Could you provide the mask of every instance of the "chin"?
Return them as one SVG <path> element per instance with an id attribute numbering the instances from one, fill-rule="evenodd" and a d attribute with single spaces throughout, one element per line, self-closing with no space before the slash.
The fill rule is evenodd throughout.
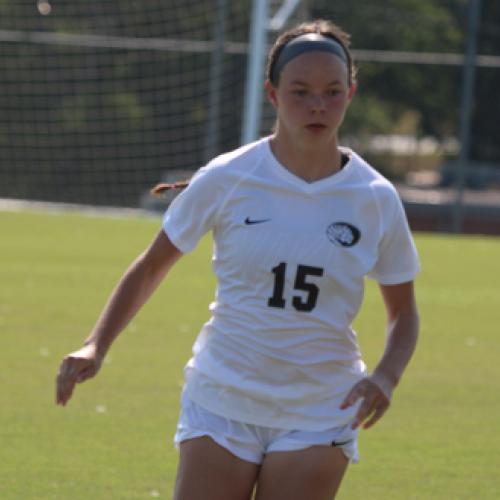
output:
<path id="1" fill-rule="evenodd" d="M 327 144 L 334 140 L 335 136 L 331 129 L 327 129 L 320 131 L 312 131 L 306 130 L 305 134 L 303 134 L 302 139 L 303 142 L 313 145 L 320 143 L 323 144 Z"/>

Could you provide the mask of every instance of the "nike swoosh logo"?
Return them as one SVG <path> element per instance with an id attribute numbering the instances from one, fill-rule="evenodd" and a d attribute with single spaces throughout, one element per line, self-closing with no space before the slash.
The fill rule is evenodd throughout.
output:
<path id="1" fill-rule="evenodd" d="M 349 440 L 342 442 L 332 441 L 331 446 L 334 447 L 344 446 L 344 445 L 348 444 L 354 440 Z"/>
<path id="2" fill-rule="evenodd" d="M 263 223 L 267 222 L 271 220 L 270 218 L 266 219 L 251 219 L 248 217 L 247 217 L 244 222 L 246 225 L 250 225 Z"/>

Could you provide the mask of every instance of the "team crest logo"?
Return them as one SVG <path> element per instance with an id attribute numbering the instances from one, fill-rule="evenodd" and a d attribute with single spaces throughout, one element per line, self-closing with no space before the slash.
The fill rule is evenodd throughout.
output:
<path id="1" fill-rule="evenodd" d="M 361 235 L 360 230 L 354 226 L 348 223 L 344 222 L 334 222 L 327 227 L 326 233 L 328 238 L 331 242 L 337 246 L 346 247 L 351 247 L 355 245 L 359 240 Z"/>

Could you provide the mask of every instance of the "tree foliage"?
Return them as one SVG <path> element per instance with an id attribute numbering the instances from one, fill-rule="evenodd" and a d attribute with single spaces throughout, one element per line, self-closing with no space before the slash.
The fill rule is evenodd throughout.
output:
<path id="1" fill-rule="evenodd" d="M 500 101 L 500 68 L 478 68 L 477 74 L 473 115 L 471 146 L 471 156 L 473 160 L 485 162 L 500 167 L 500 130 L 499 124 Z M 480 54 L 500 56 L 500 3 L 496 0 L 483 0 L 482 17 L 478 43 L 478 50 Z"/>
<path id="2" fill-rule="evenodd" d="M 84 0 L 53 0 L 51 15 L 41 16 L 34 1 L 0 1 L 0 30 L 25 34 L 26 41 L 0 41 L 0 148 L 0 196 L 20 196 L 100 203 L 136 204 L 139 193 L 161 178 L 162 172 L 170 168 L 194 168 L 203 163 L 209 104 L 210 53 L 104 48 L 67 43 L 49 44 L 27 39 L 31 32 L 118 37 L 125 40 L 166 39 L 205 41 L 213 39 L 218 3 L 214 0 L 107 0 L 103 2 Z M 358 90 L 342 132 L 360 138 L 378 134 L 404 133 L 441 138 L 458 135 L 463 72 L 460 66 L 401 64 L 359 61 Z M 464 53 L 466 37 L 468 0 L 351 0 L 347 2 L 309 0 L 302 5 L 309 18 L 331 18 L 351 33 L 353 49 L 423 52 Z M 498 124 L 500 68 L 480 68 L 477 72 L 471 156 L 476 161 L 499 162 L 500 141 Z M 225 53 L 224 60 L 218 151 L 234 148 L 239 143 L 246 63 L 245 53 Z M 479 53 L 495 55 L 500 54 L 500 1 L 483 0 Z M 248 40 L 251 0 L 227 0 L 227 42 L 244 42 Z M 270 2 L 275 9 L 282 2 Z"/>

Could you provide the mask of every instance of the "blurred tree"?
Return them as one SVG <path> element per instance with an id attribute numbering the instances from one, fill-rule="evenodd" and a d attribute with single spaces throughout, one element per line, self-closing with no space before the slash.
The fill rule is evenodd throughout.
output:
<path id="1" fill-rule="evenodd" d="M 165 169 L 195 167 L 202 163 L 208 101 L 209 54 L 37 43 L 27 39 L 23 42 L 0 41 L 0 148 L 0 195 L 106 203 L 135 204 L 139 192 L 159 179 Z M 457 135 L 462 76 L 462 67 L 359 62 L 359 90 L 343 128 L 344 134 L 363 138 L 376 134 L 404 133 L 445 138 Z M 125 39 L 162 39 L 211 40 L 215 13 L 215 0 L 109 0 L 102 2 L 83 0 L 53 0 L 51 15 L 40 15 L 35 0 L 14 2 L 0 0 L 0 31 L 28 35 L 33 32 L 121 37 Z M 351 0 L 345 3 L 326 0 L 305 0 L 311 17 L 331 18 L 351 33 L 355 49 L 464 53 L 467 0 Z M 500 140 L 497 114 L 500 108 L 499 69 L 478 69 L 471 155 L 474 160 L 495 162 L 500 156 Z M 246 62 L 244 54 L 225 54 L 224 65 L 220 151 L 238 146 Z M 500 1 L 484 0 L 478 52 L 497 56 L 500 52 Z M 229 0 L 227 41 L 247 41 L 251 0 Z M 94 184 L 85 192 L 80 186 Z M 193 78 L 185 84 L 184 76 Z"/>
<path id="2" fill-rule="evenodd" d="M 483 162 L 495 165 L 500 169 L 500 129 L 499 124 L 500 102 L 500 68 L 479 68 L 476 75 L 475 103 L 472 124 L 471 148 L 470 155 L 472 161 Z M 482 0 L 482 19 L 478 43 L 478 53 L 495 56 L 500 56 L 500 2 L 496 0 Z"/>
<path id="3" fill-rule="evenodd" d="M 417 135 L 430 135 L 440 138 L 458 135 L 458 118 L 462 87 L 463 67 L 402 64 L 389 64 L 361 62 L 359 70 L 359 91 L 348 115 L 344 128 L 346 134 L 364 135 L 397 132 L 401 129 L 408 109 L 416 117 L 413 133 Z M 367 0 L 352 0 L 348 2 L 330 2 L 326 0 L 315 0 L 309 2 L 312 17 L 327 17 L 337 22 L 352 34 L 353 48 L 361 49 L 464 53 L 467 33 L 467 8 L 470 0 L 388 0 L 384 3 Z M 500 106 L 500 68 L 480 68 L 477 72 L 471 154 L 471 160 L 500 163 L 500 129 L 497 125 Z M 478 53 L 499 56 L 500 52 L 500 2 L 496 0 L 483 0 Z"/>
<path id="4" fill-rule="evenodd" d="M 431 135 L 443 138 L 456 133 L 457 110 L 460 88 L 457 84 L 460 68 L 409 64 L 359 62 L 359 91 L 348 116 L 344 129 L 347 134 L 397 133 L 401 127 L 401 120 L 409 109 L 416 117 L 413 133 L 420 135 Z M 389 0 L 385 2 L 373 2 L 369 0 L 352 0 L 348 2 L 330 2 L 326 0 L 310 2 L 312 16 L 331 18 L 352 34 L 352 49 L 363 49 L 420 52 L 461 52 L 463 43 L 460 2 L 449 0 L 442 1 L 430 0 Z"/>
<path id="5" fill-rule="evenodd" d="M 96 203 L 136 204 L 139 194 L 159 180 L 167 168 L 195 168 L 203 162 L 203 147 L 207 113 L 210 52 L 193 52 L 146 50 L 51 43 L 34 43 L 27 40 L 23 43 L 0 42 L 0 59 L 2 63 L 0 105 L 0 144 L 3 153 L 0 162 L 0 196 L 19 196 L 31 198 Z M 214 0 L 149 0 L 146 5 L 129 0 L 94 2 L 83 0 L 53 2 L 50 15 L 40 16 L 35 1 L 13 3 L 0 0 L 0 29 L 27 35 L 33 32 L 120 37 L 125 41 L 133 39 L 181 39 L 201 41 L 211 40 L 216 11 Z M 224 92 L 226 96 L 239 95 L 236 104 L 223 102 L 223 144 L 234 148 L 239 142 L 240 102 L 242 93 L 244 56 L 228 54 L 225 59 L 225 79 L 231 88 Z M 249 1 L 228 2 L 231 34 L 227 40 L 245 40 L 247 36 Z"/>

